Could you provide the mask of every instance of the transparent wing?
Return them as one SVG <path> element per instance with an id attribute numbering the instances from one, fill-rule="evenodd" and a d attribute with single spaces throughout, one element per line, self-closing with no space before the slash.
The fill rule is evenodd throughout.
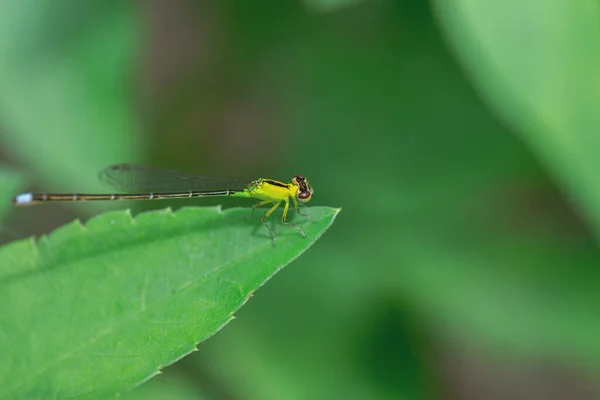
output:
<path id="1" fill-rule="evenodd" d="M 166 192 L 179 192 L 213 190 L 222 190 L 226 189 L 235 190 L 243 190 L 250 184 L 249 180 L 216 177 L 212 176 L 200 175 L 165 169 L 132 164 L 116 164 L 108 167 L 99 173 L 99 178 L 100 182 L 122 191 L 129 192 L 147 192 L 151 193 Z"/>

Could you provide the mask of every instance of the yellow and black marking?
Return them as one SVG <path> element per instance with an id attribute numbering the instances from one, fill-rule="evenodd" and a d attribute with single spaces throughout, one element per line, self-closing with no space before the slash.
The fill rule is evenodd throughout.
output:
<path id="1" fill-rule="evenodd" d="M 299 203 L 307 203 L 313 195 L 313 191 L 303 175 L 297 175 L 292 178 L 292 182 L 288 184 L 278 181 L 270 179 L 258 179 L 250 184 L 243 194 L 235 194 L 232 196 L 241 197 L 259 198 L 261 201 L 253 206 L 253 210 L 258 207 L 265 205 L 272 204 L 272 206 L 263 217 L 262 222 L 276 241 L 276 235 L 270 226 L 265 222 L 275 210 L 284 202 L 284 208 L 281 220 L 283 224 L 298 230 L 304 236 L 306 236 L 303 230 L 299 227 L 286 221 L 291 197 L 295 210 L 299 215 L 308 216 L 300 212 Z"/>

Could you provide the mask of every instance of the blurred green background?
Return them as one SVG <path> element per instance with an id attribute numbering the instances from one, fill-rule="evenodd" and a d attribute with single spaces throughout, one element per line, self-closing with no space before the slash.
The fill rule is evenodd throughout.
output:
<path id="1" fill-rule="evenodd" d="M 600 398 L 596 382 L 600 358 L 600 255 L 596 243 L 600 218 L 600 199 L 596 176 L 598 73 L 598 28 L 589 4 L 581 0 L 571 2 L 491 1 L 486 9 L 476 1 L 288 0 L 249 2 L 226 0 L 79 1 L 4 0 L 0 6 L 0 153 L 5 165 L 0 187 L 15 191 L 15 185 L 2 182 L 15 171 L 22 175 L 21 189 L 83 192 L 103 189 L 96 181 L 97 171 L 114 162 L 134 162 L 195 172 L 288 180 L 295 172 L 307 175 L 316 191 L 311 203 L 344 208 L 337 221 L 317 244 L 257 292 L 232 323 L 198 347 L 198 352 L 165 369 L 164 373 L 122 397 L 128 399 L 575 399 Z M 115 205 L 60 205 L 7 212 L 0 233 L 3 242 L 46 232 L 76 217 L 85 219 Z M 190 204 L 184 202 L 124 204 L 137 210 Z M 227 201 L 222 206 L 251 205 L 246 202 Z M 197 205 L 220 204 L 220 200 L 208 200 Z"/>

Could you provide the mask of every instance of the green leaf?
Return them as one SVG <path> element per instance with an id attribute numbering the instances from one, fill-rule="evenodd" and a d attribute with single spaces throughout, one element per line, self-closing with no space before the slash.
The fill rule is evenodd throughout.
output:
<path id="1" fill-rule="evenodd" d="M 597 183 L 600 166 L 596 152 L 600 145 L 598 103 L 600 99 L 598 76 L 600 69 L 600 29 L 597 3 L 588 1 L 496 0 L 482 2 L 478 0 L 437 0 L 438 16 L 453 48 L 477 87 L 495 110 L 518 131 L 542 158 L 564 186 L 581 205 L 595 228 L 597 238 L 600 237 L 600 187 Z"/>
<path id="2" fill-rule="evenodd" d="M 248 209 L 184 208 L 174 213 L 169 210 L 142 213 L 133 220 L 128 211 L 110 212 L 92 219 L 84 226 L 77 221 L 64 226 L 35 243 L 33 239 L 20 241 L 0 248 L 0 303 L 4 304 L 4 311 L 0 316 L 0 354 L 4 355 L 0 368 L 0 397 L 38 399 L 70 397 L 87 398 L 105 397 L 132 387 L 194 350 L 196 344 L 208 338 L 231 320 L 235 311 L 263 284 L 275 273 L 310 247 L 331 225 L 340 210 L 324 207 L 310 207 L 311 220 L 295 219 L 308 235 L 305 239 L 296 231 L 275 222 L 278 239 L 276 246 L 258 218 L 250 219 Z"/>
<path id="3" fill-rule="evenodd" d="M 138 42 L 137 38 L 138 24 L 135 16 L 136 8 L 132 3 L 100 0 L 81 2 L 76 0 L 42 1 L 5 0 L 0 15 L 0 114 L 3 127 L 4 144 L 42 179 L 55 185 L 67 182 L 80 188 L 86 183 L 89 190 L 98 188 L 94 178 L 98 171 L 110 163 L 136 160 L 140 144 L 136 142 L 137 121 L 134 117 L 133 81 Z"/>

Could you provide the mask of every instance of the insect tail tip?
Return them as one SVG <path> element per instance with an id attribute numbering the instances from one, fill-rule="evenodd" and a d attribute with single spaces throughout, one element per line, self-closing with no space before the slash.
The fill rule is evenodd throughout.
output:
<path id="1" fill-rule="evenodd" d="M 19 206 L 33 204 L 34 200 L 34 196 L 33 193 L 22 193 L 13 198 L 13 203 L 14 205 Z"/>

